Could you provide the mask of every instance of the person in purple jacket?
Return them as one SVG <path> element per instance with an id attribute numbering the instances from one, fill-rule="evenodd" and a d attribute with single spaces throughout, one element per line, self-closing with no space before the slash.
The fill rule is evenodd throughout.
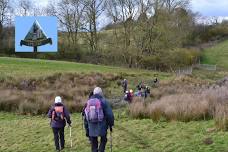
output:
<path id="1" fill-rule="evenodd" d="M 65 142 L 64 137 L 64 128 L 66 125 L 66 120 L 69 126 L 71 126 L 71 124 L 70 116 L 69 112 L 65 106 L 63 105 L 62 100 L 60 96 L 58 96 L 55 98 L 55 102 L 49 110 L 48 114 L 48 118 L 51 118 L 51 120 L 50 124 L 52 128 L 54 136 L 55 146 L 57 151 L 64 149 Z M 59 142 L 60 140 L 60 144 Z"/>

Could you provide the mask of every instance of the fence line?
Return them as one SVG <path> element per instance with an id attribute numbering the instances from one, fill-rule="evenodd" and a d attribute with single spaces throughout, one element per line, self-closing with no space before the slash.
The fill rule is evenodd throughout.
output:
<path id="1" fill-rule="evenodd" d="M 217 69 L 217 65 L 203 64 L 199 64 L 201 63 L 187 67 L 177 69 L 175 72 L 177 76 L 184 75 L 192 75 L 193 69 L 196 68 L 202 69 L 210 71 L 216 71 Z"/>
<path id="2" fill-rule="evenodd" d="M 184 75 L 192 75 L 193 68 L 191 65 L 190 67 L 180 68 L 179 69 L 175 71 L 177 76 Z"/>
<path id="3" fill-rule="evenodd" d="M 217 69 L 217 65 L 201 64 L 197 64 L 196 66 L 195 64 L 195 67 L 206 70 L 211 71 L 216 71 Z"/>

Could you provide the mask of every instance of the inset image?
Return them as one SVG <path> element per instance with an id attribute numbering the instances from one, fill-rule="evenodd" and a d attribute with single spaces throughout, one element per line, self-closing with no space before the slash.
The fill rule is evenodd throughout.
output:
<path id="1" fill-rule="evenodd" d="M 56 17 L 50 17 L 44 16 L 36 17 L 31 16 L 27 17 L 16 17 L 15 22 L 16 27 L 15 28 L 15 52 L 57 52 L 58 39 L 57 28 L 57 21 Z"/>

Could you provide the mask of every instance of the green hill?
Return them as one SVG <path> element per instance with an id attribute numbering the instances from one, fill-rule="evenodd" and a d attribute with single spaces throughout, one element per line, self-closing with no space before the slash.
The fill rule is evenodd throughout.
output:
<path id="1" fill-rule="evenodd" d="M 206 64 L 215 64 L 222 68 L 226 69 L 227 71 L 228 67 L 228 40 L 225 41 L 220 43 L 210 48 L 208 48 L 203 51 L 203 55 L 202 62 Z"/>
<path id="2" fill-rule="evenodd" d="M 152 77 L 156 73 L 161 78 L 166 78 L 170 76 L 172 74 L 164 73 L 160 73 L 162 72 L 157 73 L 152 71 L 136 69 L 132 69 L 117 67 L 107 66 L 88 64 L 71 62 L 61 61 L 44 60 L 32 59 L 18 58 L 0 57 L 0 71 L 1 75 L 0 77 L 5 77 L 7 76 L 21 78 L 36 78 L 38 77 L 51 75 L 57 73 L 92 73 L 90 72 L 108 73 L 117 74 L 126 73 L 129 75 L 135 75 L 137 76 L 144 75 L 144 77 Z"/>

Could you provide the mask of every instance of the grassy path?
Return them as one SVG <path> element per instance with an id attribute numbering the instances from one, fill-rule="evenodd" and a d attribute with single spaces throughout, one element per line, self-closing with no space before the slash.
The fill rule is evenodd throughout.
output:
<path id="1" fill-rule="evenodd" d="M 125 117 L 119 117 L 116 121 L 116 125 L 114 129 L 113 138 L 113 151 L 116 152 L 221 152 L 228 150 L 227 146 L 228 144 L 228 132 L 217 132 L 207 133 L 206 129 L 214 126 L 213 121 L 201 121 L 185 123 L 179 122 L 175 122 L 165 123 L 167 122 L 153 123 L 150 119 L 139 120 L 135 120 Z M 19 116 L 7 113 L 0 113 L 0 144 L 0 151 L 9 152 L 15 151 L 20 152 L 50 152 L 54 151 L 54 144 L 52 131 L 49 126 L 49 121 L 47 118 L 39 116 L 35 117 L 25 116 Z M 70 148 L 69 135 L 69 129 L 65 128 L 66 144 L 66 148 L 63 152 L 90 152 L 90 147 L 88 141 L 84 135 L 86 133 L 82 129 L 82 123 L 80 114 L 73 114 L 73 148 Z M 203 140 L 210 137 L 214 143 L 210 145 L 204 145 Z M 108 141 L 107 147 L 107 151 L 109 151 L 110 144 Z"/>

